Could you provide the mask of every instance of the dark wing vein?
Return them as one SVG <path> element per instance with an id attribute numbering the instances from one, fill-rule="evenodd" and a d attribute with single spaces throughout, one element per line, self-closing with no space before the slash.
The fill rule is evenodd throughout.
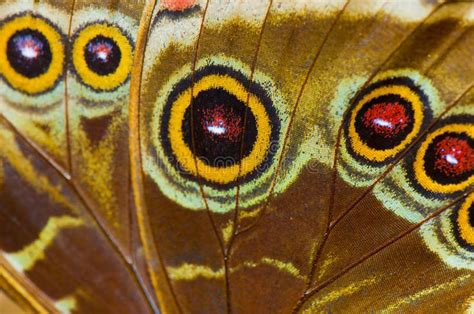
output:
<path id="1" fill-rule="evenodd" d="M 251 66 L 251 70 L 247 90 L 246 106 L 245 109 L 243 125 L 243 130 L 240 141 L 240 156 L 239 160 L 242 160 L 245 142 L 244 141 L 245 131 L 247 123 L 250 97 L 250 88 L 253 83 L 253 79 L 257 64 L 259 52 L 261 47 L 264 32 L 273 2 L 273 0 L 270 0 L 262 24 L 260 31 L 256 49 Z M 225 276 L 226 283 L 227 307 L 228 314 L 232 312 L 231 305 L 231 293 L 229 280 L 229 260 L 237 229 L 236 225 L 238 221 L 239 208 L 240 182 L 239 182 L 236 189 L 235 206 L 233 216 L 231 237 L 230 237 L 228 245 L 225 250 L 224 254 Z M 240 178 L 242 167 L 242 163 L 240 163 L 237 178 Z"/>
<path id="2" fill-rule="evenodd" d="M 241 230 L 238 230 L 236 236 L 245 233 L 254 228 L 258 224 L 265 212 L 267 208 L 275 187 L 278 174 L 281 168 L 286 147 L 288 143 L 289 136 L 301 99 L 310 76 L 329 37 L 332 31 L 336 25 L 340 17 L 347 7 L 351 0 L 347 0 L 343 8 L 339 11 L 338 15 L 335 19 L 330 28 L 326 34 L 309 68 L 297 97 L 294 107 L 292 111 L 286 132 L 284 138 L 282 146 L 282 151 L 279 156 L 277 165 L 274 174 L 272 178 L 272 182 L 269 190 L 268 195 L 263 206 L 258 215 L 254 223 L 245 228 Z"/>

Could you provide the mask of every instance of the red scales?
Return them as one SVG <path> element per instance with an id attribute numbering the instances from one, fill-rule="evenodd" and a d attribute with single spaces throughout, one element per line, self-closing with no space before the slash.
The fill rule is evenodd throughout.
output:
<path id="1" fill-rule="evenodd" d="M 34 38 L 30 35 L 19 39 L 16 44 L 18 45 L 18 49 L 21 54 L 23 58 L 31 59 L 35 59 L 40 55 L 43 48 L 43 44 L 39 41 Z"/>
<path id="2" fill-rule="evenodd" d="M 474 149 L 466 139 L 456 137 L 452 135 L 448 135 L 435 144 L 435 154 L 434 165 L 437 171 L 449 177 L 456 177 L 472 171 L 474 168 Z"/>
<path id="3" fill-rule="evenodd" d="M 234 142 L 238 142 L 241 138 L 243 122 L 241 117 L 236 114 L 232 108 L 227 107 L 223 105 L 218 105 L 211 108 L 202 108 L 202 114 L 201 125 L 203 129 L 204 133 L 216 138 L 221 139 L 225 139 Z"/>
<path id="4" fill-rule="evenodd" d="M 374 133 L 385 138 L 391 138 L 397 136 L 409 126 L 411 120 L 404 105 L 397 102 L 386 102 L 375 104 L 368 109 L 363 115 L 363 125 Z"/>
<path id="5" fill-rule="evenodd" d="M 111 44 L 105 42 L 101 42 L 89 46 L 91 47 L 89 48 L 91 53 L 95 54 L 95 55 L 97 59 L 102 61 L 103 62 L 107 62 L 110 57 L 113 48 Z"/>

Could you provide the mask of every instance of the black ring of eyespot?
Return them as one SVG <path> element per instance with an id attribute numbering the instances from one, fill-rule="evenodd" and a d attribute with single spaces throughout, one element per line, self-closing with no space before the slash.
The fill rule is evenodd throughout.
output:
<path id="1" fill-rule="evenodd" d="M 9 62 L 17 72 L 29 78 L 34 78 L 46 72 L 50 66 L 52 57 L 49 43 L 43 34 L 38 31 L 30 29 L 23 29 L 16 32 L 13 36 L 9 38 L 7 46 L 7 57 Z M 20 41 L 28 40 L 34 42 L 35 46 L 42 49 L 38 52 L 41 58 L 38 58 L 38 62 L 33 62 L 25 57 L 21 56 L 20 46 Z"/>
<path id="2" fill-rule="evenodd" d="M 451 214 L 450 219 L 453 226 L 453 232 L 456 239 L 459 244 L 465 249 L 470 252 L 474 252 L 474 239 L 468 239 L 467 236 L 474 237 L 474 203 L 472 200 L 472 194 L 471 198 L 467 198 L 456 207 Z"/>
<path id="3" fill-rule="evenodd" d="M 0 78 L 11 88 L 25 94 L 39 96 L 48 93 L 56 87 L 64 76 L 65 54 L 65 36 L 55 24 L 45 17 L 29 11 L 25 11 L 18 14 L 12 15 L 0 22 L 0 30 L 4 30 L 7 25 L 16 21 L 23 25 L 6 39 L 4 50 L 6 54 L 2 61 L 8 63 L 0 73 Z M 22 58 L 14 58 L 19 52 L 18 41 L 28 40 L 30 45 L 33 44 L 32 49 L 35 49 L 41 58 L 39 64 L 33 64 L 26 57 Z M 38 21 L 33 28 L 25 23 L 24 18 L 30 18 Z M 8 79 L 12 74 L 20 77 Z M 55 38 L 54 42 L 50 42 L 51 38 Z M 29 84 L 27 80 L 32 80 Z M 10 26 L 14 28 L 19 26 Z M 11 79 L 15 80 L 10 83 Z"/>
<path id="4" fill-rule="evenodd" d="M 121 57 L 121 53 L 119 48 L 116 43 L 112 39 L 105 37 L 101 35 L 98 35 L 89 42 L 84 49 L 86 62 L 89 68 L 90 69 L 100 75 L 107 75 L 113 73 L 117 68 L 120 62 Z M 98 54 L 93 50 L 96 50 L 98 45 L 102 45 L 106 46 L 110 51 L 110 62 L 103 62 Z"/>
<path id="5" fill-rule="evenodd" d="M 351 156 L 361 163 L 368 163 L 374 166 L 382 166 L 388 164 L 396 158 L 416 137 L 419 132 L 426 127 L 432 116 L 428 97 L 422 89 L 409 77 L 397 77 L 379 81 L 370 85 L 363 90 L 352 103 L 351 107 L 346 115 L 344 127 L 344 135 L 346 139 L 346 147 Z M 370 110 L 379 110 L 379 114 L 387 112 L 376 106 L 386 105 L 399 110 L 408 123 L 396 134 L 392 138 L 377 134 L 366 125 L 364 125 L 364 115 L 374 114 Z M 419 104 L 418 108 L 414 108 L 415 105 L 410 102 L 399 94 L 393 93 L 386 94 L 381 92 L 378 96 L 371 97 L 371 92 L 374 95 L 383 88 L 390 89 L 401 89 L 406 88 L 419 100 Z M 420 127 L 413 133 L 415 122 Z M 367 96 L 369 100 L 361 103 Z M 421 113 L 421 121 L 417 121 L 419 117 Z M 354 146 L 353 142 L 359 144 Z M 364 154 L 366 151 L 371 153 Z M 409 136 L 410 140 L 406 142 Z M 403 143 L 403 147 L 399 146 Z"/>
<path id="6" fill-rule="evenodd" d="M 263 105 L 269 120 L 271 128 L 270 143 L 270 148 L 266 153 L 265 159 L 251 172 L 229 183 L 218 183 L 207 180 L 200 175 L 200 179 L 208 185 L 217 189 L 223 189 L 252 180 L 260 174 L 262 169 L 267 169 L 274 160 L 274 155 L 278 149 L 278 144 L 280 125 L 279 119 L 270 97 L 262 86 L 255 82 L 249 84 L 248 78 L 241 72 L 228 66 L 218 65 L 208 65 L 194 72 L 194 81 L 190 74 L 176 84 L 167 99 L 160 122 L 160 136 L 164 151 L 173 165 L 186 178 L 197 182 L 196 176 L 184 170 L 172 148 L 169 133 L 169 126 L 173 105 L 183 92 L 202 79 L 214 75 L 219 75 L 229 77 L 240 83 L 249 92 L 256 96 Z M 222 88 L 211 88 L 198 93 L 193 100 L 193 118 L 195 139 L 199 134 L 197 120 L 203 117 L 205 110 L 215 108 L 221 103 L 225 104 L 226 114 L 242 118 L 244 113 L 245 105 L 230 93 Z M 238 143 L 229 155 L 233 155 L 237 161 L 235 165 L 252 150 L 259 130 L 256 129 L 255 120 L 251 110 L 247 108 L 247 120 L 246 127 L 242 129 L 245 133 L 244 138 L 243 153 L 240 157 L 241 134 L 238 139 Z M 195 140 L 195 149 L 203 154 L 209 153 L 208 150 L 212 148 L 216 154 L 207 160 L 201 156 L 201 160 L 207 164 L 213 165 L 211 159 L 225 153 L 229 143 L 227 142 L 222 145 L 210 145 L 204 135 L 201 141 Z M 186 145 L 192 146 L 190 123 L 191 119 L 191 106 L 186 109 L 182 124 L 180 125 Z M 189 146 L 190 151 L 194 149 Z M 250 143 L 252 145 L 244 145 Z"/>
<path id="7" fill-rule="evenodd" d="M 442 178 L 435 178 L 438 174 L 431 169 L 427 171 L 426 166 L 432 166 L 434 156 L 427 154 L 433 154 L 433 141 L 427 143 L 427 139 L 444 128 L 454 125 L 462 124 L 463 125 L 472 125 L 474 120 L 473 116 L 463 114 L 449 117 L 437 123 L 436 127 L 423 137 L 423 138 L 416 146 L 406 157 L 403 164 L 408 179 L 411 185 L 419 192 L 423 194 L 427 194 L 431 197 L 442 199 L 448 197 L 455 197 L 464 193 L 467 187 L 454 190 L 448 190 L 443 192 L 430 190 L 427 186 L 428 182 L 422 183 L 417 177 L 417 173 L 423 173 L 423 175 L 435 184 L 440 184 L 441 186 L 454 185 L 460 185 L 470 179 L 472 180 L 474 173 L 474 169 L 472 169 L 466 174 L 462 174 L 460 177 L 452 179 Z M 447 132 L 442 132 L 439 136 L 435 136 L 434 140 L 438 142 L 447 136 L 454 134 L 457 139 L 464 140 L 473 148 L 474 143 L 473 138 L 470 138 L 453 130 L 447 129 Z M 423 145 L 428 147 L 422 158 L 417 155 L 421 154 L 420 150 Z M 415 162 L 423 161 L 424 167 L 419 167 Z"/>

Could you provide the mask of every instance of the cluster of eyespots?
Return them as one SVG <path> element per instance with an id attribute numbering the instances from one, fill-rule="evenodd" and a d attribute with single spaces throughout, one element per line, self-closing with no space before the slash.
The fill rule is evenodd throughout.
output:
<path id="1" fill-rule="evenodd" d="M 354 157 L 374 165 L 381 164 L 386 164 L 398 156 L 416 137 L 431 115 L 428 97 L 422 89 L 409 77 L 397 77 L 379 81 L 365 88 L 359 95 L 355 101 L 346 124 L 345 131 L 348 148 Z"/>
<path id="2" fill-rule="evenodd" d="M 195 72 L 194 77 L 188 76 L 176 84 L 165 105 L 160 132 L 164 148 L 168 155 L 177 161 L 177 167 L 184 170 L 192 178 L 200 177 L 209 184 L 216 186 L 224 186 L 252 178 L 263 163 L 271 163 L 274 151 L 270 150 L 270 143 L 278 141 L 280 124 L 270 98 L 262 86 L 256 83 L 250 83 L 246 76 L 237 70 L 227 66 L 217 65 L 209 65 Z"/>
<path id="3" fill-rule="evenodd" d="M 384 208 L 413 223 L 418 223 L 436 211 L 450 206 L 458 196 L 471 191 L 474 186 L 474 118 L 469 96 L 446 113 L 449 104 L 444 103 L 429 80 L 415 71 L 403 69 L 382 73 L 376 77 L 373 83 L 362 89 L 348 108 L 340 147 L 341 151 L 338 167 L 339 175 L 349 184 L 359 187 L 368 187 L 379 178 L 373 189 L 372 193 Z M 459 206 L 446 210 L 438 217 L 423 224 L 420 233 L 429 249 L 436 253 L 447 264 L 456 268 L 474 269 L 473 256 L 474 232 L 473 193 Z M 394 166 L 386 174 L 382 173 L 389 165 Z"/>
<path id="4" fill-rule="evenodd" d="M 66 37 L 54 23 L 47 18 L 26 12 L 5 19 L 0 25 L 0 74 L 9 86 L 16 90 L 29 95 L 36 95 L 53 89 L 63 76 L 66 57 L 65 45 Z M 74 70 L 83 84 L 95 90 L 102 91 L 111 91 L 123 84 L 129 76 L 132 63 L 132 42 L 118 26 L 101 22 L 93 22 L 80 29 L 72 37 L 72 49 L 70 53 Z"/>
<path id="5" fill-rule="evenodd" d="M 48 20 L 39 16 L 28 13 L 7 18 L 0 25 L 0 74 L 11 87 L 24 93 L 33 95 L 45 92 L 52 89 L 56 85 L 63 73 L 65 56 L 64 43 L 64 35 L 60 32 L 58 27 Z"/>

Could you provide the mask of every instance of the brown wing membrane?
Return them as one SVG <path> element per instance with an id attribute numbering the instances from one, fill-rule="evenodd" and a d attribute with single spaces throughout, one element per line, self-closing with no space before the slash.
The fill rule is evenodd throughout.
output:
<path id="1" fill-rule="evenodd" d="M 187 9 L 175 11 L 162 7 L 155 10 L 144 58 L 139 120 L 143 182 L 139 185 L 146 217 L 141 229 L 161 257 L 176 304 L 182 311 L 289 312 L 307 307 L 308 300 L 319 299 L 319 284 L 338 277 L 341 270 L 378 249 L 455 199 L 453 195 L 426 208 L 413 202 L 413 207 L 424 213 L 418 221 L 411 221 L 377 196 L 370 196 L 370 190 L 378 184 L 377 193 L 391 187 L 388 182 L 379 182 L 397 163 L 407 165 L 418 150 L 416 145 L 441 117 L 449 117 L 448 109 L 463 103 L 453 115 L 463 113 L 471 98 L 463 98 L 472 84 L 472 77 L 461 68 L 472 47 L 469 31 L 471 4 L 425 4 L 402 13 L 399 4 L 388 1 L 367 2 L 355 1 L 320 4 L 310 2 L 289 4 L 277 1 L 260 4 L 208 2 L 202 1 Z M 410 109 L 417 124 L 411 143 L 395 150 L 388 163 L 356 167 L 361 161 L 348 161 L 350 151 L 339 152 L 348 142 L 345 127 L 357 97 L 384 84 L 396 89 L 387 93 L 390 97 L 405 84 L 422 95 L 421 109 Z M 228 138 L 219 142 L 215 140 L 226 125 L 233 130 L 233 110 L 221 119 L 218 101 L 226 100 L 238 108 L 230 94 L 239 98 L 234 86 L 243 86 L 245 96 L 258 98 L 257 88 L 262 85 L 272 104 L 279 122 L 277 136 L 273 139 L 277 145 L 268 167 L 249 177 L 239 177 L 246 168 L 242 160 L 236 180 L 229 183 L 234 164 L 220 166 L 217 170 L 206 162 L 227 145 L 230 152 L 234 149 Z M 245 149 L 252 137 L 252 118 L 259 119 L 257 111 L 247 99 L 243 140 L 231 143 L 240 148 L 239 159 L 251 153 Z M 411 290 L 414 298 L 423 298 L 433 281 L 427 279 L 418 296 Z M 411 244 L 427 250 L 424 237 Z M 428 264 L 433 255 L 420 252 L 419 256 Z M 444 84 L 449 67 L 454 83 Z M 361 217 L 344 217 L 349 210 L 360 213 Z M 170 24 L 180 31 L 170 34 Z M 350 205 L 361 200 L 359 210 Z M 272 107 L 266 112 L 272 118 Z M 203 149 L 202 142 L 211 143 Z M 348 226 L 338 233 L 343 224 Z"/>
<path id="2" fill-rule="evenodd" d="M 69 183 L 28 145 L 11 127 L 2 120 L 1 135 L 3 145 L 1 151 L 2 176 L 0 200 L 1 204 L 1 224 L 2 273 L 6 261 L 16 272 L 19 277 L 30 282 L 48 298 L 49 306 L 64 311 L 69 310 L 83 312 L 112 312 L 126 308 L 147 312 L 149 308 L 139 285 L 123 259 L 114 249 L 110 241 L 100 230 Z"/>

